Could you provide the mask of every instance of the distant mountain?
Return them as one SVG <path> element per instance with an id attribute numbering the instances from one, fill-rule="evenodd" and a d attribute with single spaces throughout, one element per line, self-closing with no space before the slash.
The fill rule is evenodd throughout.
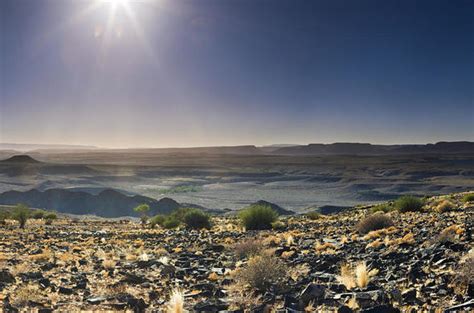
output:
<path id="1" fill-rule="evenodd" d="M 36 164 L 40 163 L 39 161 L 35 159 L 28 155 L 16 155 L 4 160 L 0 160 L 1 163 L 20 164 Z"/>
<path id="2" fill-rule="evenodd" d="M 474 142 L 461 141 L 457 142 L 439 142 L 435 144 L 407 145 L 374 145 L 367 143 L 344 143 L 322 144 L 312 144 L 299 146 L 283 147 L 273 151 L 272 154 L 285 155 L 392 155 L 415 154 L 442 154 L 465 153 L 474 153 Z"/>
<path id="3" fill-rule="evenodd" d="M 139 195 L 129 196 L 123 194 L 115 190 L 107 189 L 96 195 L 80 191 L 71 191 L 64 189 L 50 189 L 42 192 L 34 189 L 25 192 L 13 191 L 8 191 L 0 194 L 0 204 L 11 205 L 23 203 L 35 208 L 42 208 L 51 210 L 55 210 L 61 213 L 82 214 L 93 214 L 98 216 L 107 217 L 138 216 L 132 209 L 141 204 L 148 204 L 150 207 L 149 215 L 164 214 L 169 213 L 178 208 L 184 206 L 170 198 L 163 198 L 159 200 Z"/>
<path id="4" fill-rule="evenodd" d="M 0 143 L 0 150 L 8 150 L 25 151 L 29 151 L 41 149 L 55 149 L 64 150 L 68 149 L 73 150 L 86 150 L 95 149 L 98 147 L 86 145 L 75 145 L 53 144 L 28 144 L 6 143 Z"/>
<path id="5" fill-rule="evenodd" d="M 58 164 L 41 162 L 28 155 L 16 155 L 4 160 L 0 160 L 0 173 L 10 177 L 25 176 L 48 175 L 97 175 L 101 173 L 85 165 L 69 164 Z"/>
<path id="6" fill-rule="evenodd" d="M 291 215 L 295 214 L 295 212 L 288 210 L 287 210 L 276 204 L 264 200 L 260 200 L 251 204 L 252 205 L 258 205 L 269 206 L 280 215 Z"/>

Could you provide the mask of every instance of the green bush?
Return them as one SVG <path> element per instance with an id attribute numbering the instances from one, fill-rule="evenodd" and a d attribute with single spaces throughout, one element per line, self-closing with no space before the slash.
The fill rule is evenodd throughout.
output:
<path id="1" fill-rule="evenodd" d="M 463 198 L 463 202 L 474 202 L 474 193 L 469 193 L 471 194 L 466 194 Z"/>
<path id="2" fill-rule="evenodd" d="M 11 215 L 11 218 L 18 221 L 19 223 L 20 228 L 24 228 L 27 221 L 30 216 L 30 210 L 27 205 L 21 204 L 17 204 L 14 208 Z"/>
<path id="3" fill-rule="evenodd" d="M 253 205 L 243 210 L 239 213 L 239 217 L 247 230 L 255 230 L 272 229 L 272 223 L 276 221 L 278 215 L 270 206 L 266 205 Z"/>
<path id="4" fill-rule="evenodd" d="M 175 210 L 169 215 L 172 216 L 176 219 L 181 222 L 184 222 L 184 218 L 186 214 L 196 209 L 190 208 L 179 208 Z"/>
<path id="5" fill-rule="evenodd" d="M 44 217 L 46 213 L 45 211 L 41 210 L 34 210 L 36 211 L 32 211 L 31 216 L 34 219 L 40 219 L 44 218 Z"/>
<path id="6" fill-rule="evenodd" d="M 180 221 L 178 220 L 173 216 L 168 216 L 165 220 L 162 225 L 163 228 L 169 229 L 173 229 L 179 226 L 180 225 Z"/>
<path id="7" fill-rule="evenodd" d="M 387 204 L 380 204 L 375 206 L 369 209 L 372 214 L 375 213 L 380 212 L 387 213 L 393 210 L 393 209 L 394 208 Z"/>
<path id="8" fill-rule="evenodd" d="M 160 214 L 155 216 L 150 219 L 150 227 L 153 228 L 157 225 L 158 225 L 162 226 L 165 221 L 167 217 L 164 215 Z"/>
<path id="9" fill-rule="evenodd" d="M 204 228 L 209 229 L 211 228 L 210 216 L 202 211 L 198 209 L 193 209 L 186 212 L 183 217 L 183 221 L 185 225 L 189 228 L 196 229 L 200 229 Z"/>
<path id="10" fill-rule="evenodd" d="M 395 207 L 398 211 L 403 213 L 406 212 L 412 212 L 421 211 L 422 207 L 423 207 L 424 203 L 421 199 L 413 196 L 402 196 L 395 201 Z"/>
<path id="11" fill-rule="evenodd" d="M 57 214 L 53 212 L 47 212 L 49 213 L 45 213 L 44 218 L 44 219 L 49 220 L 56 220 L 57 218 Z"/>

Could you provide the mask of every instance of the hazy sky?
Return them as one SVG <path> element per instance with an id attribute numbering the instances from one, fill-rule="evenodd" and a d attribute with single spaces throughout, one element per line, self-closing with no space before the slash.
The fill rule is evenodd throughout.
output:
<path id="1" fill-rule="evenodd" d="M 0 0 L 1 27 L 0 142 L 89 144 L 107 147 L 164 146 L 188 146 L 355 141 L 379 143 L 419 143 L 443 140 L 474 140 L 474 1 L 360 0 L 285 0 L 136 0 Z"/>

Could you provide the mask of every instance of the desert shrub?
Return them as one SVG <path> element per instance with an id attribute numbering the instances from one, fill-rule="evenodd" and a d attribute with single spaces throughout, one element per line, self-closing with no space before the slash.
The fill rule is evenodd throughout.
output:
<path id="1" fill-rule="evenodd" d="M 264 248 L 264 245 L 262 241 L 258 239 L 252 238 L 238 242 L 233 245 L 233 250 L 236 256 L 240 259 L 247 258 L 258 254 L 262 252 Z"/>
<path id="2" fill-rule="evenodd" d="M 276 257 L 267 253 L 262 253 L 264 254 L 254 256 L 250 258 L 245 267 L 238 270 L 235 275 L 235 279 L 238 284 L 244 286 L 249 286 L 253 289 L 264 291 L 269 290 L 272 286 L 277 288 L 283 286 L 286 282 L 289 269 L 283 261 Z"/>
<path id="3" fill-rule="evenodd" d="M 380 204 L 375 206 L 369 209 L 372 214 L 375 213 L 380 212 L 387 213 L 393 210 L 393 209 L 390 205 L 386 204 Z"/>
<path id="4" fill-rule="evenodd" d="M 31 213 L 31 217 L 34 219 L 40 219 L 44 218 L 44 217 L 46 213 L 45 211 L 41 210 L 36 210 Z"/>
<path id="5" fill-rule="evenodd" d="M 463 198 L 463 200 L 462 198 L 463 202 L 474 202 L 474 193 L 468 193 L 470 194 L 466 194 Z"/>
<path id="6" fill-rule="evenodd" d="M 463 291 L 467 290 L 468 286 L 474 284 L 474 253 L 470 252 L 466 257 L 457 268 L 454 279 L 454 284 L 459 291 Z"/>
<path id="7" fill-rule="evenodd" d="M 317 220 L 321 218 L 321 214 L 317 212 L 313 212 L 315 211 L 311 212 L 305 213 L 305 215 L 308 219 L 313 220 Z"/>
<path id="8" fill-rule="evenodd" d="M 271 222 L 272 229 L 275 230 L 284 230 L 286 227 L 285 223 L 284 223 L 281 221 L 276 221 L 272 223 Z"/>
<path id="9" fill-rule="evenodd" d="M 17 204 L 14 208 L 11 215 L 11 218 L 19 222 L 19 224 L 20 228 L 24 228 L 27 221 L 30 216 L 30 210 L 27 205 L 21 204 Z"/>
<path id="10" fill-rule="evenodd" d="M 436 212 L 441 213 L 451 211 L 455 208 L 455 204 L 448 200 L 443 200 L 434 207 L 436 208 L 434 208 Z"/>
<path id="11" fill-rule="evenodd" d="M 198 209 L 192 209 L 194 210 L 190 210 L 184 214 L 183 219 L 184 224 L 189 228 L 196 229 L 200 229 L 204 228 L 208 229 L 211 228 L 210 216 L 202 211 Z"/>
<path id="12" fill-rule="evenodd" d="M 4 224 L 6 219 L 9 219 L 10 217 L 10 213 L 8 211 L 4 210 L 0 210 L 0 224 Z"/>
<path id="13" fill-rule="evenodd" d="M 359 233 L 363 234 L 367 233 L 371 231 L 377 230 L 393 226 L 393 222 L 390 216 L 385 214 L 379 213 L 377 213 L 372 215 L 368 216 L 363 219 L 356 225 L 356 229 Z"/>
<path id="14" fill-rule="evenodd" d="M 412 212 L 421 211 L 422 208 L 424 203 L 423 202 L 420 198 L 412 196 L 402 196 L 395 201 L 395 206 L 399 212 Z"/>
<path id="15" fill-rule="evenodd" d="M 271 229 L 272 223 L 276 221 L 278 215 L 270 206 L 266 205 L 253 205 L 243 210 L 239 213 L 239 217 L 247 230 L 254 230 Z"/>
<path id="16" fill-rule="evenodd" d="M 155 216 L 150 219 L 150 227 L 153 228 L 157 225 L 158 225 L 162 226 L 163 224 L 167 218 L 165 215 L 160 214 Z"/>
<path id="17" fill-rule="evenodd" d="M 175 210 L 169 215 L 181 222 L 184 222 L 184 219 L 185 215 L 194 210 L 196 209 L 190 208 L 179 208 Z"/>
<path id="18" fill-rule="evenodd" d="M 49 220 L 56 220 L 57 218 L 57 214 L 53 212 L 47 212 L 49 213 L 45 213 L 44 218 L 44 219 Z"/>
<path id="19" fill-rule="evenodd" d="M 139 213 L 142 225 L 145 225 L 148 219 L 148 215 L 147 214 L 150 209 L 149 205 L 147 204 L 141 204 L 139 205 L 133 209 L 135 212 Z"/>
<path id="20" fill-rule="evenodd" d="M 168 216 L 165 220 L 162 225 L 163 228 L 168 229 L 173 229 L 177 227 L 181 224 L 180 221 L 173 216 Z"/>
<path id="21" fill-rule="evenodd" d="M 45 224 L 47 225 L 51 225 L 53 221 L 57 219 L 57 214 L 53 212 L 45 212 L 44 218 L 45 220 Z"/>

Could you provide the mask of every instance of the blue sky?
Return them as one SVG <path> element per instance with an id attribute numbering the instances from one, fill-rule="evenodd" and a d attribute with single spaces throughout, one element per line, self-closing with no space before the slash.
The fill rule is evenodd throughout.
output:
<path id="1" fill-rule="evenodd" d="M 420 143 L 447 140 L 474 140 L 474 1 L 439 1 L 399 0 L 395 1 L 213 0 L 186 1 L 164 0 L 4 0 L 0 2 L 1 26 L 1 51 L 0 142 L 89 144 L 107 147 L 148 147 L 327 142 Z"/>

